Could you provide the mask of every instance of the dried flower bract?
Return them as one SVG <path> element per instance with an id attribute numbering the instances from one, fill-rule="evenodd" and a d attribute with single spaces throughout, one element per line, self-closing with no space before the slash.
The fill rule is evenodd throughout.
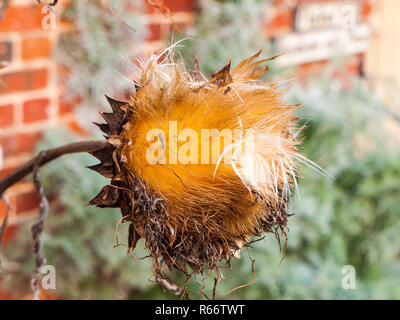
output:
<path id="1" fill-rule="evenodd" d="M 101 207 L 120 207 L 124 222 L 130 222 L 129 233 L 129 247 L 133 251 L 138 240 L 143 238 L 147 249 L 154 261 L 154 274 L 159 283 L 167 281 L 163 274 L 163 266 L 182 271 L 188 276 L 193 272 L 200 273 L 205 269 L 220 273 L 217 263 L 224 259 L 229 264 L 232 257 L 238 258 L 241 249 L 254 237 L 258 237 L 267 232 L 277 233 L 285 230 L 287 223 L 287 204 L 292 187 L 296 184 L 296 160 L 305 161 L 297 152 L 296 131 L 293 114 L 297 106 L 284 104 L 281 90 L 277 84 L 258 80 L 269 68 L 260 66 L 269 60 L 257 60 L 260 52 L 244 60 L 232 70 L 230 61 L 208 81 L 198 69 L 197 57 L 193 72 L 187 71 L 182 63 L 171 58 L 172 48 L 168 48 L 140 65 L 140 73 L 136 79 L 137 94 L 127 102 L 121 102 L 108 98 L 113 112 L 102 114 L 106 123 L 97 125 L 106 134 L 109 146 L 92 154 L 102 162 L 90 168 L 112 180 L 89 204 Z"/>

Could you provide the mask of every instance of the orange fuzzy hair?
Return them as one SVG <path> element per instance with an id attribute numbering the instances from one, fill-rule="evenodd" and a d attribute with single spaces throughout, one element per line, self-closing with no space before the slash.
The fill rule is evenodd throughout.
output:
<path id="1" fill-rule="evenodd" d="M 172 49 L 168 48 L 141 65 L 136 96 L 126 103 L 108 99 L 114 112 L 102 114 L 108 124 L 98 125 L 105 132 L 112 147 L 93 154 L 103 162 L 91 168 L 111 178 L 112 182 L 101 191 L 90 203 L 101 207 L 121 207 L 124 222 L 130 221 L 129 247 L 133 249 L 140 238 L 144 238 L 146 246 L 154 260 L 156 278 L 160 279 L 162 263 L 188 274 L 187 265 L 199 273 L 205 267 L 218 271 L 217 262 L 225 258 L 229 264 L 231 257 L 236 257 L 252 236 L 260 236 L 264 232 L 276 232 L 285 228 L 287 221 L 287 205 L 292 184 L 296 184 L 296 162 L 306 160 L 298 154 L 293 114 L 297 106 L 284 104 L 281 90 L 275 83 L 263 82 L 258 79 L 268 70 L 267 66 L 260 68 L 268 59 L 256 61 L 260 52 L 243 61 L 230 72 L 230 62 L 208 80 L 202 75 L 197 66 L 193 72 L 186 71 L 183 63 L 174 61 L 169 55 Z M 203 129 L 226 131 L 228 140 L 220 139 L 213 152 L 216 141 L 211 137 L 202 138 Z M 153 154 L 158 163 L 149 162 L 149 150 L 153 150 Z M 185 129 L 196 135 L 198 139 L 188 139 Z M 170 131 L 171 120 L 176 123 L 176 131 Z M 150 139 L 148 132 L 157 132 Z M 159 146 L 154 151 L 152 145 Z"/>

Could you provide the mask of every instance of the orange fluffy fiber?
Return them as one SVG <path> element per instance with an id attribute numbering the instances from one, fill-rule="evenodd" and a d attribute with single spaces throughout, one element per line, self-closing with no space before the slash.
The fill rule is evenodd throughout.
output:
<path id="1" fill-rule="evenodd" d="M 260 77 L 268 70 L 267 66 L 259 67 L 269 59 L 255 61 L 260 52 L 243 61 L 230 71 L 230 62 L 208 81 L 197 68 L 192 72 L 186 71 L 184 65 L 169 57 L 171 47 L 142 64 L 138 81 L 140 89 L 128 104 L 132 115 L 124 127 L 122 135 L 127 142 L 121 149 L 120 156 L 125 169 L 146 183 L 149 190 L 166 200 L 166 230 L 163 236 L 167 237 L 172 249 L 179 244 L 177 237 L 188 236 L 195 242 L 202 241 L 205 231 L 215 244 L 223 257 L 236 256 L 245 243 L 249 241 L 251 236 L 260 235 L 264 232 L 273 232 L 278 227 L 286 226 L 287 216 L 286 207 L 292 185 L 296 183 L 297 141 L 293 114 L 297 106 L 285 104 L 282 90 L 274 83 L 259 81 Z"/>

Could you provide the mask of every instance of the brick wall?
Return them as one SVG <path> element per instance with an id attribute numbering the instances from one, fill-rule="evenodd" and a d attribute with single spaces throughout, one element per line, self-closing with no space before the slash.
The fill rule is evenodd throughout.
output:
<path id="1" fill-rule="evenodd" d="M 71 27 L 58 20 L 56 30 L 43 30 L 42 25 L 42 6 L 37 4 L 36 0 L 12 0 L 0 22 L 0 61 L 5 61 L 10 64 L 0 72 L 0 179 L 31 157 L 36 142 L 40 140 L 42 129 L 65 125 L 73 127 L 75 123 L 70 106 L 63 101 L 61 88 L 56 84 L 57 68 L 51 56 L 59 34 Z M 38 198 L 31 182 L 24 180 L 8 190 L 6 194 L 11 201 L 12 209 L 5 240 L 9 239 L 18 224 L 35 217 L 38 211 Z M 292 31 L 295 8 L 297 4 L 314 1 L 312 0 L 273 0 L 274 6 L 269 12 L 265 27 L 266 37 L 271 37 Z M 147 5 L 145 12 L 145 19 L 149 32 L 144 52 L 164 47 L 165 39 L 171 29 L 170 21 L 154 8 Z M 174 13 L 174 21 L 180 26 L 184 27 L 193 23 L 196 11 L 196 0 L 164 0 L 164 4 Z M 326 60 L 298 66 L 299 77 L 320 71 L 327 64 Z M 337 76 L 344 76 L 358 72 L 360 63 L 365 57 L 360 54 L 348 59 L 346 72 Z M 361 0 L 363 4 L 363 19 L 368 19 L 371 11 L 371 0 Z M 0 220 L 5 215 L 5 204 L 0 201 Z M 62 0 L 56 10 L 61 10 Z"/>
<path id="2" fill-rule="evenodd" d="M 294 20 L 296 6 L 302 4 L 316 2 L 320 3 L 325 2 L 341 2 L 344 0 L 272 0 L 273 6 L 272 10 L 268 12 L 268 17 L 265 26 L 265 32 L 267 37 L 270 38 L 294 31 L 293 30 Z M 358 54 L 356 55 L 350 56 L 344 61 L 345 65 L 344 71 L 337 71 L 332 75 L 342 78 L 345 82 L 349 76 L 358 73 L 365 59 L 364 54 Z M 297 78 L 301 81 L 304 78 L 313 74 L 318 74 L 327 66 L 328 62 L 326 59 L 322 61 L 317 61 L 300 65 L 295 69 Z M 370 21 L 374 0 L 358 0 L 361 5 L 361 10 L 362 20 L 368 22 Z"/>
<path id="3" fill-rule="evenodd" d="M 40 139 L 41 131 L 44 127 L 52 127 L 62 120 L 59 111 L 57 95 L 58 91 L 55 80 L 55 66 L 51 58 L 51 54 L 57 35 L 55 31 L 42 29 L 41 23 L 43 16 L 41 11 L 42 6 L 37 5 L 32 1 L 20 1 L 11 1 L 0 22 L 0 60 L 7 62 L 8 66 L 0 71 L 0 146 L 3 157 L 0 169 L 0 179 L 16 167 L 30 158 L 36 142 Z M 38 199 L 31 182 L 20 182 L 5 193 L 11 201 L 12 209 L 10 220 L 10 226 L 14 226 L 28 218 L 30 214 L 37 211 Z M 0 203 L 0 218 L 5 214 L 5 204 Z M 5 241 L 10 237 L 13 227 L 6 231 Z"/>

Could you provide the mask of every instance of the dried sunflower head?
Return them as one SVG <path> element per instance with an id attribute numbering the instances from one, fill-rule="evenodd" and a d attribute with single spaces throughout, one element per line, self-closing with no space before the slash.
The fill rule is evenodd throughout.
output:
<path id="1" fill-rule="evenodd" d="M 129 233 L 129 246 L 132 251 L 140 237 L 144 239 L 146 247 L 154 261 L 154 272 L 157 279 L 162 279 L 162 265 L 189 273 L 188 266 L 196 273 L 206 269 L 218 271 L 217 263 L 224 259 L 229 263 L 232 257 L 238 257 L 240 250 L 252 237 L 285 229 L 287 222 L 287 204 L 292 184 L 296 183 L 296 159 L 299 159 L 293 116 L 296 106 L 284 104 L 282 90 L 274 83 L 259 81 L 260 77 L 268 70 L 267 66 L 260 68 L 268 59 L 256 61 L 260 52 L 244 60 L 232 70 L 229 63 L 208 80 L 201 74 L 196 60 L 194 71 L 186 71 L 183 64 L 169 57 L 170 48 L 152 57 L 141 65 L 141 72 L 137 80 L 137 94 L 127 102 L 120 102 L 107 97 L 113 112 L 102 114 L 107 123 L 98 125 L 107 136 L 109 144 L 103 149 L 92 153 L 102 162 L 90 168 L 112 179 L 89 204 L 101 207 L 120 207 L 124 222 L 130 222 Z"/>

